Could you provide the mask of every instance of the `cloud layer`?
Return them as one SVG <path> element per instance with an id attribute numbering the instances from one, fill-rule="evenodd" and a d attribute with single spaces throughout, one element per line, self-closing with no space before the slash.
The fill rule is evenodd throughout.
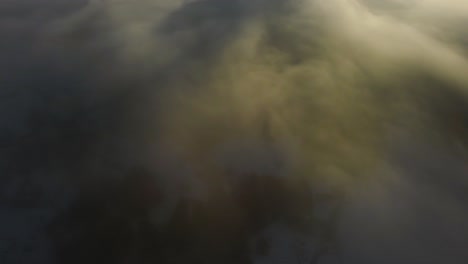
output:
<path id="1" fill-rule="evenodd" d="M 468 258 L 461 248 L 467 236 L 466 198 L 458 188 L 467 188 L 468 100 L 468 33 L 463 25 L 468 21 L 468 5 L 461 0 L 440 1 L 356 0 L 148 0 L 42 1 L 18 0 L 0 2 L 0 72 L 0 99 L 1 185 L 5 204 L 15 203 L 23 197 L 22 186 L 32 182 L 41 198 L 36 207 L 68 208 L 61 217 L 65 223 L 53 225 L 53 237 L 64 247 L 58 249 L 59 262 L 86 261 L 75 256 L 79 251 L 94 252 L 96 261 L 115 263 L 127 258 L 134 262 L 143 261 L 146 244 L 159 245 L 152 249 L 160 262 L 174 257 L 170 250 L 185 252 L 176 258 L 198 258 L 201 263 L 246 261 L 244 244 L 279 222 L 308 235 L 319 245 L 305 255 L 311 258 L 333 247 L 346 263 L 439 263 L 446 258 L 451 263 L 465 263 Z M 119 246 L 108 240 L 109 250 L 91 246 L 109 233 L 118 233 Z M 81 227 L 84 234 L 68 241 L 62 234 Z M 80 222 L 80 213 L 93 215 L 94 223 Z M 442 240 L 449 241 L 452 249 L 436 248 Z M 164 246 L 157 236 L 176 239 Z M 224 245 L 218 252 L 210 252 L 214 242 Z M 120 246 L 124 256 L 110 256 Z M 455 234 L 447 238 L 440 230 L 449 230 Z M 425 262 L 419 259 L 422 254 L 435 261 Z M 99 227 L 100 220 L 108 223 L 105 228 Z"/>

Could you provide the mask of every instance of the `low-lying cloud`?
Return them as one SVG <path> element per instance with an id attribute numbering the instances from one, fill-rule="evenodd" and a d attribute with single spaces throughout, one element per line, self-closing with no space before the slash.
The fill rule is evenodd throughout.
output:
<path id="1" fill-rule="evenodd" d="M 468 82 L 468 33 L 463 25 L 468 21 L 468 5 L 461 0 L 440 1 L 356 0 L 148 0 L 42 1 L 18 0 L 0 2 L 0 87 L 2 94 L 0 108 L 1 185 L 6 207 L 31 194 L 15 186 L 32 185 L 39 198 L 33 207 L 51 207 L 57 212 L 47 231 L 53 239 L 58 263 L 90 262 L 115 263 L 152 261 L 180 263 L 195 259 L 201 263 L 256 263 L 251 242 L 280 223 L 310 239 L 304 258 L 307 264 L 331 252 L 345 263 L 441 263 L 444 259 L 451 263 L 465 263 L 468 257 L 462 248 L 468 236 L 465 190 L 467 186 Z M 440 229 L 453 234 L 447 238 Z"/>

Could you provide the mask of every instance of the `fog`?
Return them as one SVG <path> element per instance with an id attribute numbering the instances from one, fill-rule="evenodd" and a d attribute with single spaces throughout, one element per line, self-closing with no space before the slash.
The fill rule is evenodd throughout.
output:
<path id="1" fill-rule="evenodd" d="M 461 0 L 126 0 L 0 0 L 0 215 L 0 263 L 352 263 L 467 263 L 468 234 L 468 31 L 468 4 Z"/>

